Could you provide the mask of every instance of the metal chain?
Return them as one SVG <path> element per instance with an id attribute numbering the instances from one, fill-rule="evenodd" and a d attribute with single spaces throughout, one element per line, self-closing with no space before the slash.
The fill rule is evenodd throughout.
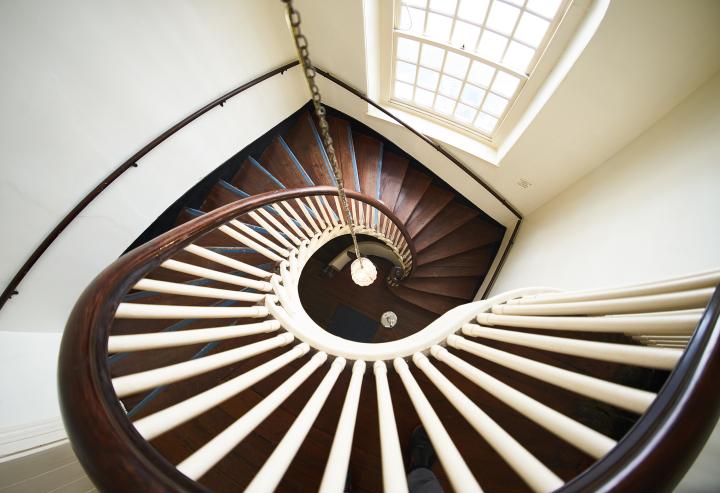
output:
<path id="1" fill-rule="evenodd" d="M 302 66 L 304 75 L 310 91 L 315 111 L 319 124 L 322 142 L 330 162 L 337 186 L 340 203 L 346 221 L 349 226 L 355 252 L 357 258 L 361 257 L 350 210 L 344 190 L 344 184 L 342 170 L 338 163 L 327 121 L 325 108 L 322 104 L 321 94 L 315 82 L 316 71 L 309 57 L 308 44 L 306 37 L 302 34 L 300 26 L 301 22 L 299 12 L 294 8 L 292 0 L 282 0 L 286 7 L 286 18 L 293 37 L 299 61 Z"/>

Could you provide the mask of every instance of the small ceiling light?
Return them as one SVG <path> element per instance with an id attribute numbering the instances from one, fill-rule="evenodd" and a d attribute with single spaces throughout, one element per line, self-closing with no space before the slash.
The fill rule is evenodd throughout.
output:
<path id="1" fill-rule="evenodd" d="M 386 311 L 381 316 L 381 323 L 383 327 L 387 328 L 391 328 L 395 326 L 397 322 L 397 315 L 391 311 Z"/>
<path id="2" fill-rule="evenodd" d="M 367 286 L 373 283 L 377 277 L 377 272 L 376 268 L 369 258 L 361 257 L 354 260 L 351 265 L 351 276 L 353 281 L 360 286 Z"/>

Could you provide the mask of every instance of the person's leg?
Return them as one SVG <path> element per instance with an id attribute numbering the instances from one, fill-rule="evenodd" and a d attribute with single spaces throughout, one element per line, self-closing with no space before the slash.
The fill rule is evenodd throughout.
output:
<path id="1" fill-rule="evenodd" d="M 410 443 L 410 461 L 409 472 L 407 478 L 410 493 L 442 493 L 443 491 L 431 468 L 436 460 L 434 449 L 424 429 L 420 426 L 413 431 Z"/>

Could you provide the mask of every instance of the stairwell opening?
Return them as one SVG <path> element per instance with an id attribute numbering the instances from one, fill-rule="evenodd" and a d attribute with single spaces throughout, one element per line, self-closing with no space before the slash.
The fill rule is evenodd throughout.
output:
<path id="1" fill-rule="evenodd" d="M 416 305 L 407 302 L 394 295 L 388 280 L 395 266 L 390 260 L 369 254 L 378 271 L 377 279 L 369 286 L 361 287 L 354 283 L 350 276 L 350 256 L 339 270 L 334 266 L 352 244 L 350 235 L 343 235 L 329 242 L 317 251 L 310 259 L 303 270 L 299 285 L 300 300 L 306 312 L 320 327 L 334 335 L 351 341 L 369 343 L 382 343 L 401 339 L 413 334 L 427 326 L 437 315 Z M 395 312 L 398 320 L 393 327 L 383 327 L 382 322 L 382 315 L 389 311 Z M 383 244 L 370 236 L 358 235 L 359 244 L 368 243 Z"/>

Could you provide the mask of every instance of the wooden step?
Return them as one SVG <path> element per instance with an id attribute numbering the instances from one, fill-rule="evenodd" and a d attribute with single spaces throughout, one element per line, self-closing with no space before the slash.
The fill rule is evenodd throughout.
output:
<path id="1" fill-rule="evenodd" d="M 481 283 L 495 256 L 499 247 L 499 241 L 477 249 L 462 253 L 454 256 L 417 267 L 412 274 L 413 279 L 426 277 L 433 278 L 469 276 L 484 276 L 477 279 Z"/>
<path id="2" fill-rule="evenodd" d="M 430 278 L 412 278 L 402 281 L 402 286 L 427 293 L 436 294 L 468 301 L 474 297 L 480 284 L 477 277 L 452 277 Z"/>
<path id="3" fill-rule="evenodd" d="M 436 186 L 430 186 L 423 195 L 405 225 L 410 235 L 414 238 L 451 202 L 454 196 L 453 192 L 447 190 Z"/>
<path id="4" fill-rule="evenodd" d="M 380 199 L 391 211 L 394 210 L 403 182 L 409 163 L 407 159 L 401 157 L 396 154 L 386 151 L 383 155 L 383 163 L 381 173 L 381 180 Z"/>
<path id="5" fill-rule="evenodd" d="M 501 240 L 504 232 L 504 228 L 496 224 L 490 223 L 481 218 L 477 217 L 445 236 L 428 247 L 418 254 L 418 265 L 424 265 L 440 259 L 446 258 L 463 252 L 472 250 Z"/>
<path id="6" fill-rule="evenodd" d="M 212 187 L 201 207 L 202 211 L 209 212 L 219 207 L 248 197 L 248 194 L 229 183 L 222 180 L 220 180 Z"/>
<path id="7" fill-rule="evenodd" d="M 378 197 L 378 190 L 379 168 L 381 166 L 382 154 L 382 143 L 375 139 L 353 131 L 353 145 L 361 192 L 366 195 L 376 198 Z"/>
<path id="8" fill-rule="evenodd" d="M 259 163 L 251 157 L 243 162 L 238 170 L 229 183 L 250 195 L 255 195 L 271 191 L 284 189 L 286 187 L 274 177 Z"/>
<path id="9" fill-rule="evenodd" d="M 350 127 L 347 121 L 330 116 L 327 117 L 334 148 L 337 159 L 343 174 L 343 180 L 345 189 L 360 191 L 356 178 L 355 169 L 352 157 L 352 144 L 350 134 Z"/>
<path id="10" fill-rule="evenodd" d="M 465 302 L 458 299 L 440 295 L 423 292 L 408 288 L 401 285 L 391 288 L 393 294 L 406 301 L 431 312 L 440 315 L 457 306 Z"/>
<path id="11" fill-rule="evenodd" d="M 414 238 L 414 244 L 417 252 L 421 251 L 450 233 L 480 214 L 479 212 L 456 202 L 449 202 Z"/>
<path id="12" fill-rule="evenodd" d="M 262 153 L 260 161 L 267 171 L 273 175 L 279 181 L 284 184 L 286 188 L 301 188 L 311 186 L 311 184 L 302 173 L 299 163 L 295 161 L 293 156 L 281 137 L 277 137 Z"/>
<path id="13" fill-rule="evenodd" d="M 394 210 L 395 214 L 402 223 L 406 224 L 420 200 L 430 185 L 432 179 L 427 175 L 411 168 L 407 170 Z"/>
<path id="14" fill-rule="evenodd" d="M 284 138 L 285 141 L 308 175 L 316 186 L 334 186 L 334 182 L 330 174 L 330 171 L 325 161 L 324 155 L 314 123 L 309 113 L 300 116 L 297 121 Z"/>

